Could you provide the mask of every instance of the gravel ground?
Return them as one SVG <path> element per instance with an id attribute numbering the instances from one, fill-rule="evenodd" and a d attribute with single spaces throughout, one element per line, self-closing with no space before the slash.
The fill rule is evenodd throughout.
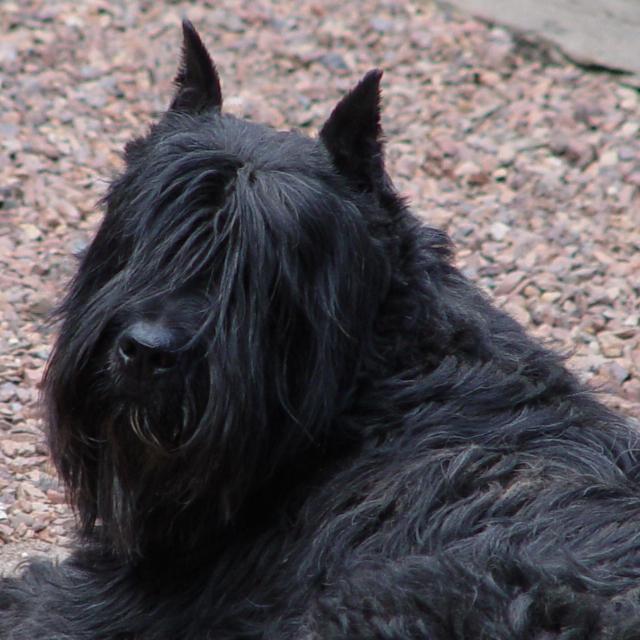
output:
<path id="1" fill-rule="evenodd" d="M 315 133 L 337 99 L 366 71 L 375 65 L 384 68 L 384 114 L 390 172 L 427 222 L 448 228 L 458 247 L 458 261 L 464 271 L 537 336 L 571 355 L 570 364 L 584 379 L 603 391 L 603 400 L 635 416 L 640 416 L 640 171 L 640 94 L 607 75 L 591 73 L 569 65 L 552 51 L 425 2 L 365 0 L 361 2 L 224 0 L 196 4 L 151 2 L 4 0 L 0 17 L 0 313 L 0 568 L 7 567 L 28 551 L 52 553 L 67 541 L 72 518 L 48 460 L 37 409 L 38 385 L 53 336 L 45 321 L 73 267 L 72 254 L 86 243 L 101 218 L 95 204 L 121 163 L 119 152 L 127 138 L 143 131 L 150 119 L 168 104 L 179 46 L 179 17 L 188 14 L 210 46 L 222 75 L 226 109 L 238 115 Z"/>

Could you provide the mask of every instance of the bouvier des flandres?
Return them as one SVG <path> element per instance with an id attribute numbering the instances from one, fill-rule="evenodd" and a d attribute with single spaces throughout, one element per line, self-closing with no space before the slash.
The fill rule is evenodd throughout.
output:
<path id="1" fill-rule="evenodd" d="M 105 219 L 82 261 L 61 309 L 61 329 L 45 378 L 50 447 L 79 519 L 80 537 L 73 555 L 59 566 L 36 561 L 0 583 L 0 637 L 4 640 L 423 640 L 640 638 L 640 437 L 625 421 L 602 406 L 565 368 L 561 359 L 532 341 L 518 324 L 496 308 L 454 267 L 448 236 L 417 221 L 394 188 L 384 168 L 379 105 L 380 71 L 372 71 L 335 107 L 316 140 L 240 120 L 224 112 L 217 72 L 194 28 L 185 21 L 183 57 L 171 106 L 146 135 L 126 145 L 126 168 L 105 196 Z"/>

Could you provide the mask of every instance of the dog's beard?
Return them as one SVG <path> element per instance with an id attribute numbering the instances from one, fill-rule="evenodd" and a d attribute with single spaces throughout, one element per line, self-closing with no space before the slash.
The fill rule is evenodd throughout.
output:
<path id="1" fill-rule="evenodd" d="M 107 417 L 97 429 L 99 446 L 93 448 L 97 455 L 97 478 L 96 495 L 99 530 L 116 554 L 133 557 L 139 554 L 152 538 L 161 535 L 162 528 L 170 528 L 174 520 L 179 517 L 182 506 L 189 503 L 192 497 L 180 493 L 179 468 L 184 459 L 183 449 L 196 429 L 194 399 L 182 391 L 170 393 L 165 389 L 163 394 L 159 391 L 124 398 L 116 393 L 112 397 L 109 411 L 104 411 Z"/>
<path id="2" fill-rule="evenodd" d="M 169 455 L 179 447 L 181 442 L 192 431 L 190 422 L 192 411 L 188 402 L 183 401 L 179 409 L 172 412 L 172 420 L 163 420 L 164 424 L 159 429 L 157 418 L 151 415 L 147 408 L 134 404 L 125 409 L 123 419 L 129 426 L 131 431 L 140 442 L 151 451 L 160 454 Z"/>
<path id="3" fill-rule="evenodd" d="M 117 555 L 133 558 L 140 555 L 158 533 L 158 518 L 165 520 L 164 526 L 170 526 L 168 520 L 177 517 L 179 510 L 176 506 L 175 483 L 171 482 L 177 458 L 175 447 L 159 429 L 152 415 L 143 407 L 132 405 L 123 408 L 114 419 L 103 425 L 106 437 L 98 452 L 97 516 L 99 534 Z M 183 425 L 172 426 L 173 433 L 179 433 Z"/>
<path id="4" fill-rule="evenodd" d="M 170 455 L 187 442 L 197 425 L 197 402 L 195 396 L 195 385 L 191 382 L 195 376 L 206 386 L 208 377 L 201 366 L 197 372 L 182 370 L 173 374 L 169 380 L 133 382 L 125 380 L 111 361 L 107 366 L 98 371 L 94 378 L 93 390 L 95 397 L 102 397 L 106 406 L 110 407 L 109 413 L 115 417 L 113 422 L 118 424 L 117 429 L 109 428 L 105 429 L 105 436 L 117 443 L 121 438 L 128 442 L 131 434 L 145 448 L 147 455 Z"/>

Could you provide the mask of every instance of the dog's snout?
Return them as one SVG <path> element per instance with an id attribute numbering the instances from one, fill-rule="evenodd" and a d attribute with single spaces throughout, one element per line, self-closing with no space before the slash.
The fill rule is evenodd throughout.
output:
<path id="1" fill-rule="evenodd" d="M 176 339 L 169 327 L 160 323 L 141 321 L 132 325 L 123 331 L 118 340 L 116 347 L 116 353 L 119 364 L 130 375 L 140 379 L 150 376 L 156 376 L 171 370 L 177 362 Z"/>

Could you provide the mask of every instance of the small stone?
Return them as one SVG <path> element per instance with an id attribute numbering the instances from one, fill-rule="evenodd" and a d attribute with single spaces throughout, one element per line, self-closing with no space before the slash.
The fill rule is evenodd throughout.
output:
<path id="1" fill-rule="evenodd" d="M 18 386 L 11 382 L 6 382 L 1 384 L 0 385 L 0 402 L 4 402 L 6 403 L 17 398 L 17 394 Z"/>
<path id="2" fill-rule="evenodd" d="M 497 153 L 497 159 L 499 164 L 505 166 L 512 164 L 516 157 L 517 152 L 515 148 L 512 144 L 507 143 L 500 146 Z"/>
<path id="3" fill-rule="evenodd" d="M 612 334 L 608 332 L 603 332 L 598 335 L 598 340 L 602 354 L 607 357 L 611 358 L 622 357 L 622 347 L 619 340 Z"/>
<path id="4" fill-rule="evenodd" d="M 494 171 L 492 175 L 493 175 L 494 180 L 499 181 L 499 182 L 503 181 L 507 178 L 508 174 L 508 172 L 504 167 L 500 167 Z"/>
<path id="5" fill-rule="evenodd" d="M 541 296 L 541 300 L 547 303 L 552 303 L 556 301 L 560 298 L 562 294 L 557 291 L 545 291 Z"/>
<path id="6" fill-rule="evenodd" d="M 614 150 L 610 150 L 603 153 L 600 157 L 600 164 L 603 166 L 613 166 L 617 164 L 618 160 L 618 153 Z"/>
<path id="7" fill-rule="evenodd" d="M 613 361 L 607 365 L 607 370 L 611 377 L 616 383 L 620 385 L 630 377 L 630 374 L 627 368 L 626 368 L 617 362 Z"/>
<path id="8" fill-rule="evenodd" d="M 391 20 L 379 17 L 375 17 L 371 19 L 370 24 L 373 29 L 381 33 L 385 33 L 391 31 L 393 28 L 394 24 Z"/>
<path id="9" fill-rule="evenodd" d="M 501 222 L 496 222 L 491 225 L 489 230 L 491 237 L 495 240 L 499 242 L 503 241 L 506 238 L 510 231 L 510 227 L 505 224 Z"/>
<path id="10" fill-rule="evenodd" d="M 625 340 L 633 338 L 638 332 L 638 329 L 635 327 L 628 327 L 624 328 L 618 329 L 613 332 L 618 337 Z"/>
<path id="11" fill-rule="evenodd" d="M 0 443 L 0 448 L 6 456 L 13 458 L 20 456 L 24 456 L 33 455 L 35 452 L 35 445 L 28 442 L 10 440 L 6 439 Z"/>
<path id="12" fill-rule="evenodd" d="M 46 493 L 48 500 L 54 504 L 63 504 L 66 502 L 65 497 L 63 493 L 54 489 L 48 489 Z"/>
<path id="13" fill-rule="evenodd" d="M 455 170 L 455 175 L 459 177 L 466 177 L 475 174 L 479 173 L 481 170 L 479 166 L 475 163 L 471 161 L 464 161 L 457 166 Z"/>
<path id="14" fill-rule="evenodd" d="M 529 313 L 520 303 L 512 301 L 508 301 L 503 307 L 506 312 L 518 322 L 525 327 L 531 323 L 531 317 Z"/>
<path id="15" fill-rule="evenodd" d="M 349 66 L 346 61 L 344 57 L 338 53 L 334 52 L 331 52 L 324 55 L 320 58 L 320 63 L 328 69 L 336 71 L 344 71 L 349 70 Z"/>
<path id="16" fill-rule="evenodd" d="M 637 134 L 640 129 L 640 124 L 636 122 L 632 121 L 628 121 L 623 124 L 620 129 L 620 135 L 624 138 L 633 138 Z"/>
<path id="17" fill-rule="evenodd" d="M 40 239 L 42 237 L 42 233 L 39 228 L 32 224 L 22 224 L 21 228 L 24 234 L 28 240 L 33 241 Z"/>
<path id="18" fill-rule="evenodd" d="M 622 146 L 618 151 L 618 156 L 621 161 L 630 161 L 636 159 L 640 159 L 640 150 L 637 150 L 632 147 L 628 146 Z"/>
<path id="19" fill-rule="evenodd" d="M 33 315 L 42 317 L 47 315 L 51 311 L 52 307 L 52 302 L 48 297 L 42 296 L 36 296 L 29 306 L 29 310 Z"/>
<path id="20" fill-rule="evenodd" d="M 583 168 L 594 160 L 596 155 L 593 147 L 585 141 L 578 139 L 568 138 L 563 136 L 559 136 L 551 141 L 550 146 L 551 151 L 556 155 L 564 158 L 570 164 Z"/>
<path id="21" fill-rule="evenodd" d="M 33 517 L 25 513 L 18 512 L 11 515 L 9 519 L 12 526 L 16 529 L 20 528 L 21 524 L 26 527 L 30 527 L 34 521 Z"/>
<path id="22" fill-rule="evenodd" d="M 488 183 L 490 178 L 489 174 L 483 171 L 477 171 L 479 172 L 472 173 L 467 176 L 467 184 L 474 186 L 481 186 Z"/>
<path id="23" fill-rule="evenodd" d="M 502 295 L 506 295 L 510 293 L 521 283 L 525 276 L 525 274 L 521 271 L 514 271 L 505 276 L 496 287 L 494 292 L 496 296 Z"/>
<path id="24" fill-rule="evenodd" d="M 624 395 L 632 401 L 640 404 L 640 379 L 636 378 L 632 378 L 625 381 L 623 385 L 623 391 Z"/>

